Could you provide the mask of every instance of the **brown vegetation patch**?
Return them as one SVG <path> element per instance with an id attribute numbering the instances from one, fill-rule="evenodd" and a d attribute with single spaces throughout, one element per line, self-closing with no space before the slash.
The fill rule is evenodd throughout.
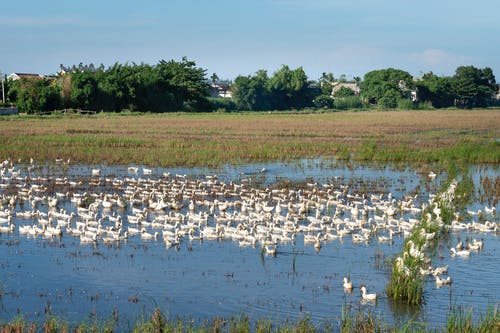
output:
<path id="1" fill-rule="evenodd" d="M 134 116 L 106 115 L 79 117 L 13 118 L 0 122 L 0 140 L 3 144 L 0 153 L 1 158 L 17 158 L 34 156 L 37 160 L 45 160 L 52 157 L 71 158 L 83 162 L 94 162 L 96 155 L 105 159 L 100 162 L 127 163 L 149 162 L 170 165 L 195 164 L 199 165 L 227 163 L 242 161 L 261 161 L 275 159 L 289 159 L 305 157 L 332 156 L 343 150 L 346 154 L 355 153 L 365 143 L 372 143 L 379 147 L 398 147 L 403 145 L 418 150 L 429 150 L 450 147 L 459 142 L 467 141 L 477 145 L 494 142 L 500 135 L 500 110 L 441 110 L 437 111 L 373 112 L 349 112 L 310 114 L 257 113 L 235 114 L 158 114 Z M 41 144 L 52 149 L 46 156 Z M 63 149 L 57 150 L 59 146 L 63 147 L 74 146 L 73 150 Z M 79 137 L 86 137 L 80 144 L 74 141 Z M 90 138 L 98 141 L 95 145 L 89 144 Z M 120 147 L 120 156 L 112 149 Z M 93 145 L 100 151 L 90 150 Z"/>

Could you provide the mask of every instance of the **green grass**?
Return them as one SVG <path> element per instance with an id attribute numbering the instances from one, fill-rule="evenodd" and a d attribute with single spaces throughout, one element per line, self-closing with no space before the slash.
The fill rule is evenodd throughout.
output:
<path id="1" fill-rule="evenodd" d="M 419 225 L 415 226 L 410 236 L 405 240 L 401 255 L 392 261 L 392 269 L 387 288 L 387 293 L 395 302 L 401 302 L 412 305 L 417 305 L 423 303 L 423 292 L 425 281 L 425 277 L 420 274 L 420 269 L 425 269 L 430 261 L 428 254 L 434 248 L 441 238 L 445 236 L 453 218 L 456 210 L 455 202 L 462 192 L 457 193 L 457 189 L 461 191 L 469 190 L 469 186 L 460 186 L 458 181 L 453 177 L 456 175 L 455 168 L 450 167 L 448 174 L 448 179 L 443 186 L 442 190 L 422 213 L 421 221 Z M 435 235 L 432 240 L 427 240 L 424 235 L 434 233 Z"/>
<path id="2" fill-rule="evenodd" d="M 429 329 L 426 323 L 410 321 L 402 325 L 393 325 L 383 322 L 379 314 L 369 310 L 353 309 L 349 306 L 345 305 L 342 310 L 342 316 L 339 322 L 335 323 L 314 324 L 309 318 L 304 318 L 294 322 L 286 321 L 280 324 L 275 323 L 267 319 L 253 321 L 246 315 L 233 316 L 229 318 L 217 317 L 197 324 L 192 320 L 186 320 L 179 318 L 172 319 L 166 314 L 157 309 L 148 315 L 143 315 L 142 318 L 130 324 L 127 331 L 140 333 L 145 332 L 184 332 L 203 333 L 207 332 L 230 333 L 289 333 L 340 332 L 366 333 L 371 332 L 435 332 L 458 333 L 464 332 L 498 333 L 500 328 L 500 314 L 497 308 L 491 308 L 475 320 L 471 308 L 456 307 L 450 310 L 446 322 L 437 328 Z M 0 323 L 0 331 L 8 333 L 41 332 L 105 332 L 105 333 L 125 330 L 118 327 L 116 318 L 98 321 L 98 320 L 85 321 L 79 324 L 72 324 L 56 316 L 51 315 L 39 322 L 29 322 L 21 316 L 16 317 L 8 323 Z"/>

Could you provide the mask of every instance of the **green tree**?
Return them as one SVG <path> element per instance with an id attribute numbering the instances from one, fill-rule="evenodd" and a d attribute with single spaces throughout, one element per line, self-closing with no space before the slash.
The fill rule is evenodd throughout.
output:
<path id="1" fill-rule="evenodd" d="M 431 103 L 433 107 L 438 108 L 448 107 L 454 105 L 455 95 L 453 87 L 453 82 L 452 78 L 448 77 L 439 77 L 430 72 L 423 75 L 422 79 L 416 83 L 417 93 L 417 99 L 422 102 L 427 102 Z"/>
<path id="2" fill-rule="evenodd" d="M 333 108 L 334 106 L 334 100 L 331 96 L 322 94 L 319 94 L 314 100 L 314 106 L 318 108 Z"/>
<path id="3" fill-rule="evenodd" d="M 255 75 L 243 76 L 239 76 L 236 78 L 232 87 L 233 98 L 235 101 L 236 105 L 239 110 L 269 110 L 271 106 L 270 99 L 269 82 L 268 84 L 269 79 L 266 70 L 258 70 Z"/>
<path id="4" fill-rule="evenodd" d="M 22 78 L 18 80 L 10 82 L 9 96 L 9 100 L 15 103 L 20 112 L 24 112 L 31 114 L 40 111 L 45 112 L 54 110 L 60 108 L 62 101 L 60 92 L 61 90 L 59 86 L 55 80 L 42 78 Z"/>
<path id="5" fill-rule="evenodd" d="M 388 105 L 393 105 L 397 106 L 397 100 L 400 98 L 409 98 L 414 85 L 412 77 L 409 73 L 402 70 L 391 68 L 388 69 L 376 70 L 366 73 L 363 80 L 360 85 L 362 97 L 366 99 L 370 103 L 379 104 L 379 100 L 383 98 L 383 106 L 388 108 Z M 394 98 L 396 98 L 396 101 L 394 105 Z"/>
<path id="6" fill-rule="evenodd" d="M 395 89 L 386 89 L 382 97 L 378 99 L 378 105 L 384 108 L 396 108 L 398 105 L 398 100 L 401 99 L 400 93 Z"/>
<path id="7" fill-rule="evenodd" d="M 292 70 L 284 64 L 281 69 L 275 72 L 269 81 L 270 91 L 273 103 L 273 108 L 278 109 L 289 109 L 296 108 L 298 109 L 303 108 L 312 104 L 312 99 L 310 95 L 310 90 L 307 76 L 302 67 Z"/>
<path id="8" fill-rule="evenodd" d="M 71 102 L 72 106 L 76 108 L 80 108 L 90 110 L 95 110 L 102 109 L 101 105 L 99 105 L 97 100 L 98 92 L 98 81 L 96 77 L 93 73 L 85 72 L 72 72 L 71 74 Z"/>
<path id="9" fill-rule="evenodd" d="M 158 112 L 185 110 L 207 110 L 211 107 L 208 98 L 209 91 L 204 69 L 196 67 L 195 63 L 184 57 L 180 62 L 172 60 L 168 61 L 161 60 L 157 65 L 153 66 L 142 64 L 116 64 L 106 70 L 102 64 L 97 68 L 93 65 L 85 65 L 73 66 L 70 72 L 63 77 L 63 96 L 70 96 L 71 104 L 75 107 L 95 110 L 120 111 L 124 109 Z"/>
<path id="10" fill-rule="evenodd" d="M 272 110 L 299 109 L 313 105 L 313 98 L 317 95 L 317 91 L 313 86 L 313 82 L 309 82 L 307 77 L 302 67 L 292 70 L 284 64 L 281 69 L 273 73 L 272 77 L 268 77 L 267 72 L 263 70 L 256 71 L 255 75 L 243 76 L 238 76 L 235 80 L 232 89 L 233 97 L 239 110 Z"/>
<path id="11" fill-rule="evenodd" d="M 219 78 L 216 73 L 213 73 L 210 78 L 213 85 L 214 83 L 215 85 L 215 82 L 219 81 Z"/>
<path id="12" fill-rule="evenodd" d="M 321 77 L 319 80 L 320 93 L 327 96 L 331 96 L 332 89 L 332 85 L 335 81 L 335 79 L 333 73 L 329 72 L 328 73 L 324 72 L 323 72 Z"/>
<path id="13" fill-rule="evenodd" d="M 493 94 L 496 93 L 497 89 L 496 81 L 491 68 L 487 67 L 483 69 L 479 69 L 473 66 L 461 66 L 456 69 L 456 73 L 453 77 L 453 86 L 456 99 L 455 100 L 456 106 L 464 108 L 481 107 L 486 107 L 492 102 Z"/>
<path id="14" fill-rule="evenodd" d="M 158 82 L 163 92 L 172 97 L 172 103 L 168 106 L 168 110 L 181 110 L 185 108 L 191 108 L 199 110 L 209 106 L 208 98 L 209 90 L 209 86 L 205 78 L 206 70 L 196 67 L 195 62 L 183 57 L 181 62 L 177 62 L 173 60 L 167 61 L 162 60 L 155 68 L 158 72 Z"/>

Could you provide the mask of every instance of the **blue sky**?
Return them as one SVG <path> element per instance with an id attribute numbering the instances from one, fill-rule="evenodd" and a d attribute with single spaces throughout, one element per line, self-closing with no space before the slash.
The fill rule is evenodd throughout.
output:
<path id="1" fill-rule="evenodd" d="M 0 73 L 23 72 L 53 74 L 59 70 L 59 64 L 70 66 L 81 62 L 108 65 L 128 62 L 156 64 L 159 60 L 180 60 L 184 55 L 207 71 L 208 76 L 215 72 L 222 79 L 233 79 L 239 75 L 249 75 L 262 68 L 272 73 L 285 64 L 293 68 L 302 66 L 310 79 L 316 79 L 324 72 L 331 72 L 335 75 L 362 76 L 370 70 L 392 67 L 405 70 L 416 76 L 431 71 L 439 75 L 452 75 L 459 65 L 490 66 L 500 82 L 500 0 L 422 0 L 418 1 L 392 0 L 160 0 L 134 1 L 130 0 L 18 0 L 1 2 L 0 14 Z"/>

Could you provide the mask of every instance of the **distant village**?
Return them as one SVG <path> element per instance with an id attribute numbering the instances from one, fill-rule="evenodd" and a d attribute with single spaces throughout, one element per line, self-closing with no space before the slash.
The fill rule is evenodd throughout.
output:
<path id="1" fill-rule="evenodd" d="M 429 72 L 430 79 L 434 81 L 425 82 L 429 77 L 417 78 L 412 77 L 406 72 L 390 68 L 385 70 L 377 70 L 366 74 L 363 82 L 359 77 L 348 81 L 344 74 L 339 78 L 334 79 L 332 73 L 324 74 L 318 81 L 308 81 L 301 67 L 295 70 L 290 70 L 286 65 L 280 71 L 288 71 L 284 77 L 301 77 L 300 73 L 304 74 L 299 82 L 302 91 L 293 91 L 283 92 L 283 96 L 276 96 L 282 99 L 294 94 L 298 94 L 284 104 L 283 108 L 268 101 L 277 100 L 275 93 L 282 89 L 288 89 L 296 84 L 280 82 L 283 86 L 277 90 L 268 92 L 267 97 L 254 92 L 254 96 L 241 96 L 241 91 L 257 84 L 265 84 L 256 90 L 269 89 L 267 85 L 275 77 L 266 77 L 267 83 L 258 82 L 257 74 L 254 76 L 238 77 L 234 82 L 229 80 L 220 80 L 215 73 L 208 79 L 202 75 L 198 80 L 209 87 L 208 97 L 212 100 L 229 100 L 232 108 L 240 110 L 265 110 L 267 106 L 271 109 L 299 109 L 307 107 L 344 109 L 335 105 L 334 101 L 344 99 L 351 96 L 358 99 L 357 104 L 349 105 L 346 108 L 358 108 L 362 105 L 383 105 L 382 100 L 390 98 L 394 99 L 385 107 L 392 108 L 399 108 L 401 99 L 413 104 L 426 103 L 432 107 L 438 108 L 451 106 L 474 107 L 484 107 L 488 105 L 500 105 L 500 87 L 495 81 L 494 76 L 489 68 L 477 69 L 472 66 L 462 68 L 475 70 L 477 75 L 491 75 L 485 82 L 491 94 L 472 102 L 464 100 L 457 96 L 453 97 L 451 92 L 445 90 L 453 87 L 451 83 L 444 84 L 436 91 L 432 91 L 431 86 L 442 79 Z M 55 75 L 46 76 L 35 73 L 11 73 L 2 80 L 2 105 L 0 105 L 0 115 L 17 114 L 22 111 L 17 104 L 7 99 L 3 82 L 15 82 L 21 80 L 34 81 L 43 79 L 60 84 L 67 73 L 94 73 L 98 70 L 89 66 L 79 67 L 67 68 L 61 65 L 61 70 Z M 388 72 L 381 74 L 377 73 L 377 77 L 379 88 L 370 87 L 371 92 L 368 92 L 369 75 L 378 72 Z M 305 89 L 315 89 L 319 91 L 311 104 L 304 102 L 308 97 Z M 443 105 L 434 102 L 432 98 L 439 99 L 442 95 L 449 100 Z M 387 93 L 388 85 L 396 95 Z M 230 104 L 214 103 L 223 107 Z M 248 86 L 240 85 L 246 79 Z M 105 73 L 104 65 L 98 69 Z M 378 95 L 376 91 L 384 89 L 382 93 Z M 259 104 L 258 100 L 269 99 Z M 188 70 L 201 70 L 196 67 Z M 293 101 L 299 101 L 296 106 Z M 422 88 L 429 91 L 421 91 Z M 247 97 L 247 101 L 241 100 Z M 252 105 L 249 101 L 256 103 Z"/>

